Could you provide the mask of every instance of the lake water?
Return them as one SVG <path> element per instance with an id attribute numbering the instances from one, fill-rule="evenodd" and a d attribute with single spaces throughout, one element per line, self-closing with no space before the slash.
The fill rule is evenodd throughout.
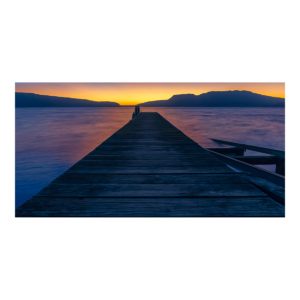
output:
<path id="1" fill-rule="evenodd" d="M 121 107 L 119 108 L 16 108 L 16 207 L 26 201 L 79 160 L 86 155 L 120 128 L 130 121 L 134 107 Z M 285 150 L 285 115 L 284 108 L 141 108 L 141 111 L 157 111 L 179 129 L 203 147 L 218 147 L 222 146 L 210 140 L 212 138 L 281 150 Z M 274 171 L 275 166 L 263 166 L 269 170 Z M 254 155 L 254 151 L 247 151 L 247 155 Z"/>

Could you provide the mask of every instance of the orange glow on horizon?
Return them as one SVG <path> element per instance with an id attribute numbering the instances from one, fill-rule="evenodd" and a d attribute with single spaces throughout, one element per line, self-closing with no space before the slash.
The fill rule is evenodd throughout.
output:
<path id="1" fill-rule="evenodd" d="M 177 94 L 185 94 L 189 93 L 197 95 L 211 91 L 245 90 L 264 95 L 276 97 L 285 98 L 285 83 L 16 83 L 15 88 L 16 92 L 33 93 L 44 95 L 66 97 L 91 100 L 96 101 L 110 101 L 119 103 L 121 105 L 134 105 L 149 101 L 162 100 L 166 100 Z"/>

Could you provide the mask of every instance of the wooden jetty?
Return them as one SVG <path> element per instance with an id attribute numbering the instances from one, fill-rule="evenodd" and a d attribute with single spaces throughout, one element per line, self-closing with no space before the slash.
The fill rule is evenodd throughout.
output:
<path id="1" fill-rule="evenodd" d="M 212 154 L 200 146 L 156 112 L 140 112 L 136 110 L 134 119 L 128 123 L 81 160 L 26 202 L 16 209 L 16 217 L 284 217 L 286 208 L 276 202 L 260 189 L 245 178 L 241 176 Z"/>

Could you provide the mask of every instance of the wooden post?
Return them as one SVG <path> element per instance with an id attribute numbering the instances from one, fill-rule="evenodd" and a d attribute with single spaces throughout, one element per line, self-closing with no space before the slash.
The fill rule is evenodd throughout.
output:
<path id="1" fill-rule="evenodd" d="M 285 159 L 281 158 L 278 157 L 277 163 L 276 164 L 276 168 L 275 172 L 283 176 L 285 176 Z"/>
<path id="2" fill-rule="evenodd" d="M 243 156 L 245 151 L 245 149 L 243 148 L 237 147 L 236 150 L 236 155 L 238 155 Z"/>

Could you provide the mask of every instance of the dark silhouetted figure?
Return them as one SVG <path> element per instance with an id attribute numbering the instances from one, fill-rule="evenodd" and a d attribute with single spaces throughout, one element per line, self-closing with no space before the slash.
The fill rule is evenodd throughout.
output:
<path id="1" fill-rule="evenodd" d="M 132 118 L 133 120 L 140 112 L 140 107 L 139 106 L 135 106 L 135 109 L 133 113 Z"/>

